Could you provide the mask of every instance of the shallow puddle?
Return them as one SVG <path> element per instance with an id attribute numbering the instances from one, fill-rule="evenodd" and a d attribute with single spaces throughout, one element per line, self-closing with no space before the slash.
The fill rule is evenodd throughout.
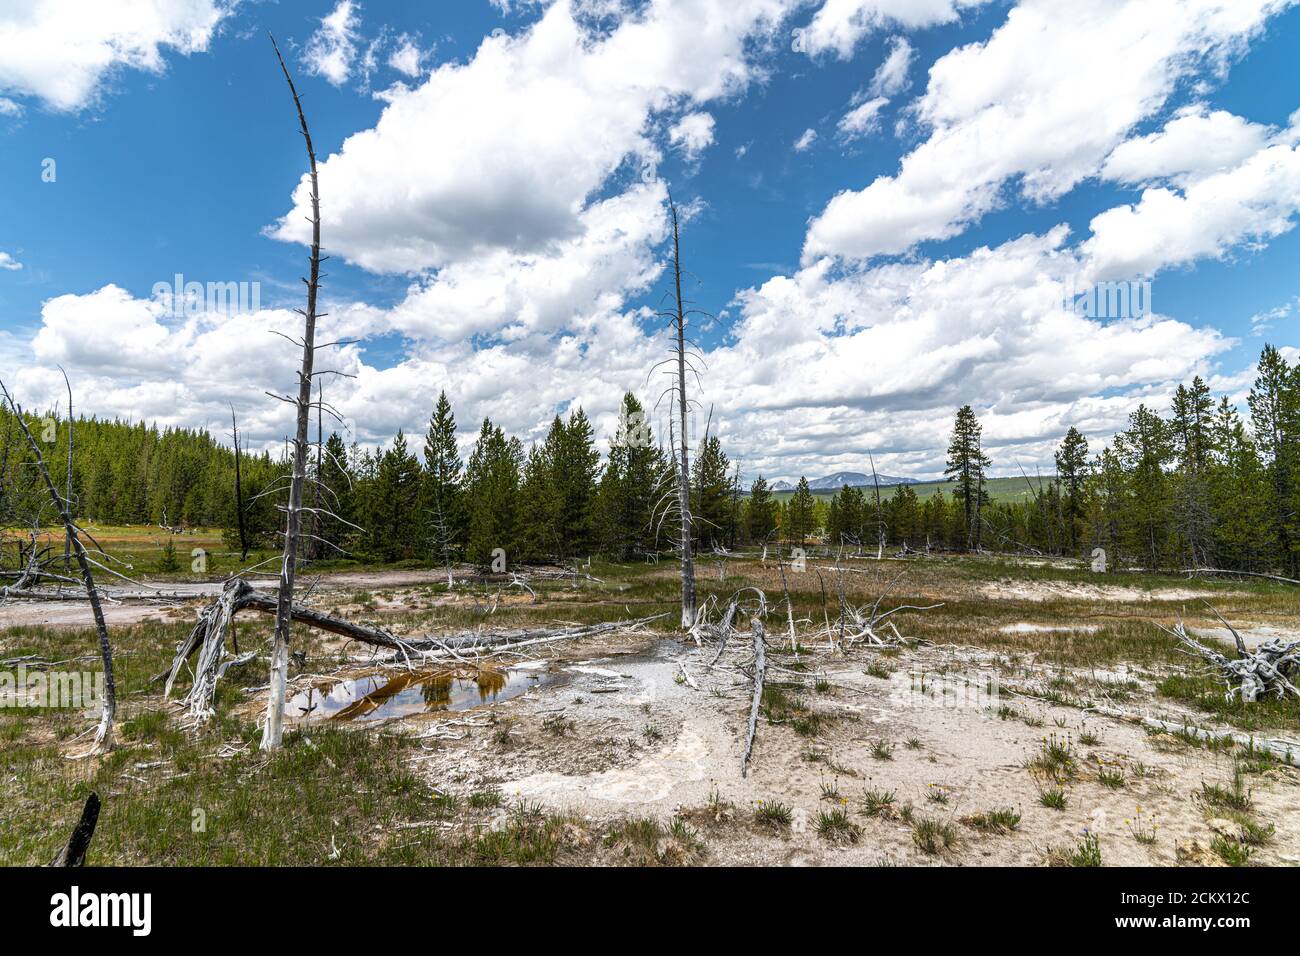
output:
<path id="1" fill-rule="evenodd" d="M 458 676 L 455 672 L 435 671 L 386 673 L 346 679 L 333 684 L 319 685 L 300 692 L 286 703 L 286 715 L 295 720 L 319 720 L 370 721 L 440 711 L 459 711 L 512 698 L 549 682 L 552 675 L 534 670 L 520 670 L 480 671 L 470 676 Z"/>

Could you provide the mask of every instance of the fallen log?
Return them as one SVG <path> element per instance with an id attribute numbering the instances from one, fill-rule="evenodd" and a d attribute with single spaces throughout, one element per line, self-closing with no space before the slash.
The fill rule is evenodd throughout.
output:
<path id="1" fill-rule="evenodd" d="M 194 627 L 180 644 L 169 670 L 155 676 L 154 681 L 166 678 L 164 697 L 168 697 L 184 664 L 198 650 L 199 656 L 192 685 L 186 700 L 192 715 L 201 719 L 211 714 L 213 697 L 225 652 L 225 639 L 235 615 L 242 610 L 249 609 L 270 615 L 277 614 L 277 599 L 256 589 L 243 578 L 232 578 L 225 586 L 215 602 L 202 610 Z M 386 632 L 319 613 L 296 603 L 291 612 L 293 621 L 377 646 L 395 650 L 402 647 L 402 642 Z"/>
<path id="2" fill-rule="evenodd" d="M 756 735 L 758 717 L 761 704 L 766 671 L 765 640 L 764 628 L 760 619 L 756 616 L 751 618 L 751 624 L 755 659 L 754 666 L 753 691 L 745 744 L 741 760 L 741 776 L 746 777 Z"/>
<path id="3" fill-rule="evenodd" d="M 1217 742 L 1230 740 L 1240 746 L 1269 753 L 1289 765 L 1300 766 L 1300 742 L 1260 737 L 1235 731 L 1216 731 L 1189 724 L 1175 722 L 1140 714 L 1136 714 L 1105 706 L 1084 707 L 1085 712 L 1092 712 L 1115 719 L 1144 726 L 1159 731 L 1190 735 L 1198 739 Z"/>
<path id="4" fill-rule="evenodd" d="M 1178 573 L 1184 573 L 1190 576 L 1204 574 L 1253 577 L 1293 585 L 1300 585 L 1300 580 L 1268 573 L 1211 568 L 1187 568 Z"/>
<path id="5" fill-rule="evenodd" d="M 348 621 L 315 611 L 300 604 L 292 604 L 292 621 L 393 652 L 395 662 L 409 661 L 413 655 L 423 660 L 458 659 L 465 655 L 510 653 L 519 649 L 639 626 L 666 615 L 662 614 L 635 620 L 548 630 L 401 639 L 381 629 Z M 165 679 L 164 697 L 169 697 L 182 668 L 195 653 L 199 653 L 190 690 L 184 699 L 192 716 L 200 720 L 211 716 L 216 684 L 226 669 L 225 641 L 236 614 L 245 609 L 273 616 L 277 613 L 277 599 L 254 588 L 243 578 L 232 578 L 215 601 L 201 611 L 194 627 L 178 646 L 171 667 L 153 678 L 153 683 Z"/>

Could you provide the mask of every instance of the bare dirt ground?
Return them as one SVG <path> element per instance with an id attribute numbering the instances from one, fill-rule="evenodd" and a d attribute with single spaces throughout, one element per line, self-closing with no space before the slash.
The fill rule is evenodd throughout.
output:
<path id="1" fill-rule="evenodd" d="M 1217 837 L 1235 839 L 1250 819 L 1275 827 L 1268 842 L 1252 850 L 1252 863 L 1300 864 L 1300 814 L 1293 812 L 1300 772 L 1278 763 L 1247 779 L 1249 819 L 1206 800 L 1204 787 L 1233 787 L 1234 755 L 1091 712 L 1084 701 L 1053 702 L 1043 688 L 1084 681 L 1130 699 L 1119 708 L 1199 724 L 1205 718 L 1174 701 L 1156 700 L 1155 685 L 1169 665 L 1062 666 L 1038 662 L 1033 655 L 968 646 L 915 644 L 888 657 L 870 649 L 805 657 L 811 668 L 790 692 L 825 719 L 811 736 L 769 712 L 761 720 L 750 774 L 742 778 L 739 763 L 751 692 L 741 653 L 729 653 L 715 670 L 707 666 L 715 651 L 681 639 L 651 636 L 551 648 L 542 663 L 551 681 L 517 698 L 463 713 L 407 716 L 386 723 L 385 731 L 419 737 L 421 749 L 411 764 L 432 788 L 468 793 L 485 786 L 499 787 L 507 798 L 576 814 L 595 823 L 629 815 L 687 819 L 702 829 L 712 863 L 1040 864 L 1052 850 L 1069 851 L 1092 834 L 1108 864 L 1221 863 L 1210 847 Z M 1143 611 L 1157 601 L 1226 600 L 1242 591 L 1028 581 L 977 585 L 973 592 L 1008 610 L 1059 600 L 1079 609 L 1099 601 Z M 1055 614 L 1049 622 L 1012 620 L 995 628 L 1007 640 L 1086 642 L 1102 625 Z M 1057 778 L 1030 768 L 1047 743 L 1067 746 L 1073 765 Z M 821 815 L 837 809 L 862 830 L 854 839 L 830 840 L 817 829 Z M 950 826 L 953 846 L 933 852 L 914 837 L 918 820 Z M 1020 816 L 1014 831 L 995 834 L 970 819 L 1002 807 Z M 790 808 L 789 826 L 756 823 L 756 810 L 775 803 Z M 947 698 L 916 692 L 923 674 L 950 686 Z M 865 810 L 869 793 L 891 795 L 891 805 L 873 814 Z M 379 611 L 410 599 L 398 591 L 373 597 Z M 1288 632 L 1284 626 L 1246 628 L 1251 641 Z M 1060 789 L 1064 806 L 1045 806 L 1043 793 Z M 924 593 L 945 590 L 925 582 Z"/>
<path id="2" fill-rule="evenodd" d="M 379 570 L 335 572 L 323 575 L 300 575 L 298 587 L 328 594 L 363 589 L 390 589 L 442 583 L 447 579 L 444 571 Z M 0 628 L 11 626 L 82 627 L 94 626 L 89 604 L 84 600 L 51 601 L 16 598 L 0 607 Z M 102 587 L 104 617 L 108 625 L 127 625 L 147 621 L 176 620 L 183 601 L 171 601 L 161 604 L 120 598 L 121 593 L 141 594 L 140 587 L 123 588 L 111 584 Z M 158 583 L 156 587 L 168 596 L 177 595 L 189 599 L 212 598 L 221 592 L 223 580 L 198 582 Z M 278 582 L 272 576 L 255 579 L 260 588 L 275 591 Z"/>
<path id="3" fill-rule="evenodd" d="M 1045 601 L 1062 599 L 1121 602 L 1126 603 L 1156 601 L 1189 601 L 1219 597 L 1223 592 L 1200 589 L 1166 587 L 1150 589 L 1135 587 L 1105 586 L 1059 582 L 1036 581 L 1027 583 L 999 582 L 988 584 L 981 590 L 984 596 L 994 600 L 1007 601 Z"/>
<path id="4" fill-rule="evenodd" d="M 968 707 L 926 699 L 911 692 L 911 672 L 935 672 L 978 663 L 935 648 L 912 650 L 895 659 L 897 676 L 877 679 L 849 660 L 824 669 L 831 688 L 816 696 L 814 707 L 832 717 L 814 740 L 780 724 L 761 723 L 750 775 L 740 776 L 739 762 L 749 697 L 746 681 L 702 670 L 711 654 L 679 641 L 657 639 L 628 646 L 574 649 L 548 665 L 565 679 L 495 707 L 495 722 L 460 719 L 456 739 L 429 737 L 411 763 L 432 786 L 468 791 L 494 784 L 511 800 L 533 801 L 595 821 L 631 814 L 685 818 L 700 827 L 714 863 L 748 865 L 781 864 L 1041 865 L 1050 847 L 1072 849 L 1086 833 L 1097 835 L 1106 864 L 1157 865 L 1218 862 L 1209 847 L 1219 832 L 1235 832 L 1239 824 L 1221 816 L 1198 797 L 1203 784 L 1225 783 L 1233 777 L 1233 758 L 1117 721 L 1004 693 Z M 1254 813 L 1277 826 L 1272 843 L 1256 852 L 1254 863 L 1300 864 L 1300 814 L 1293 812 L 1300 775 L 1279 765 L 1251 782 Z M 1060 810 L 1041 805 L 1040 795 L 1051 784 L 1027 768 L 1049 737 L 1069 742 L 1076 752 L 1076 772 L 1063 786 L 1067 804 Z M 953 848 L 932 854 L 918 847 L 912 833 L 919 818 L 949 824 L 957 836 Z M 818 815 L 841 808 L 863 831 L 854 842 L 832 842 L 816 832 Z M 962 820 L 998 808 L 1012 808 L 1022 819 L 1010 834 L 985 834 Z M 791 808 L 791 825 L 774 830 L 754 821 L 757 808 L 775 801 Z M 864 812 L 867 791 L 891 792 L 895 807 L 873 818 Z M 404 731 L 419 738 L 445 718 L 434 716 L 398 721 Z M 507 720 L 512 742 L 499 744 L 491 731 Z M 1123 777 L 1114 789 L 1097 781 L 1102 769 Z M 557 715 L 573 725 L 561 735 L 547 731 Z M 700 688 L 694 689 L 680 679 L 682 660 Z M 1002 705 L 1012 706 L 1015 716 L 998 716 Z M 1149 827 L 1155 842 L 1138 842 Z"/>

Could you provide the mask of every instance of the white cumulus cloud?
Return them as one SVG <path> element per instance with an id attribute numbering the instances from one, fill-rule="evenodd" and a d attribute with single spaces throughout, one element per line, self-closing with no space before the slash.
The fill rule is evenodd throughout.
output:
<path id="1" fill-rule="evenodd" d="M 714 140 L 715 119 L 710 113 L 697 111 L 686 115 L 669 129 L 669 142 L 682 150 L 688 160 L 696 159 Z"/>
<path id="2" fill-rule="evenodd" d="M 115 71 L 128 69 L 159 73 L 165 68 L 164 53 L 168 48 L 184 55 L 206 51 L 217 28 L 233 4 L 219 0 L 40 0 L 20 0 L 0 5 L 0 93 L 34 98 L 50 109 L 74 112 L 94 103 Z"/>
<path id="3" fill-rule="evenodd" d="M 805 243 L 805 262 L 822 255 L 857 257 L 902 253 L 921 241 L 954 237 L 1003 201 L 1003 185 L 1015 178 L 1025 201 L 1044 202 L 1057 198 L 1096 171 L 1136 125 L 1162 108 L 1180 79 L 1235 52 L 1275 13 L 1287 5 L 1287 0 L 1100 0 L 1063 9 L 1055 0 L 1021 0 L 988 41 L 959 47 L 939 59 L 930 70 L 928 88 L 915 107 L 918 119 L 931 130 L 927 139 L 902 159 L 897 175 L 881 176 L 865 188 L 840 191 L 811 223 Z"/>
<path id="4" fill-rule="evenodd" d="M 320 25 L 308 39 L 303 52 L 303 60 L 309 73 L 320 76 L 335 86 L 341 86 L 348 81 L 357 59 L 360 21 L 359 11 L 353 0 L 340 0 L 333 10 L 320 20 Z"/>
<path id="5" fill-rule="evenodd" d="M 916 29 L 954 21 L 958 18 L 962 9 L 979 6 L 988 0 L 825 0 L 807 27 L 796 32 L 795 47 L 811 55 L 832 52 L 842 59 L 849 59 L 859 41 L 869 33 L 892 26 L 908 29 Z"/>

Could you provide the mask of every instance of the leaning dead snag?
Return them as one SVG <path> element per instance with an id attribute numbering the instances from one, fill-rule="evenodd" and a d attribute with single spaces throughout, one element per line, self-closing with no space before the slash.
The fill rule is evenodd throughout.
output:
<path id="1" fill-rule="evenodd" d="M 1211 605 L 1206 604 L 1233 636 L 1238 656 L 1234 660 L 1189 636 L 1181 620 L 1171 628 L 1161 628 L 1178 640 L 1187 653 L 1200 657 L 1227 688 L 1225 698 L 1229 703 L 1239 696 L 1244 704 L 1270 694 L 1282 700 L 1289 694 L 1300 699 L 1300 690 L 1291 678 L 1300 679 L 1300 641 L 1285 643 L 1275 639 L 1264 642 L 1252 652 L 1248 651 L 1240 634 Z"/>
<path id="2" fill-rule="evenodd" d="M 85 802 L 81 816 L 70 837 L 68 842 L 50 864 L 51 867 L 84 867 L 86 854 L 94 834 L 101 806 L 100 797 L 92 791 Z"/>
<path id="3" fill-rule="evenodd" d="M 12 410 L 35 457 L 35 464 L 53 504 L 61 519 L 76 556 L 91 608 L 98 636 L 105 677 L 105 694 L 100 722 L 90 754 L 102 753 L 111 749 L 113 742 L 113 729 L 116 705 L 112 649 L 89 559 L 78 535 L 79 530 L 70 513 L 70 505 L 59 493 L 54 483 L 39 445 L 30 430 L 22 411 L 1 381 L 0 392 Z"/>
<path id="4" fill-rule="evenodd" d="M 310 277 L 304 280 L 307 285 L 306 310 L 297 310 L 304 318 L 303 353 L 296 404 L 297 417 L 293 453 L 292 474 L 286 511 L 286 527 L 270 673 L 270 686 L 266 719 L 261 744 L 263 750 L 277 748 L 281 745 L 288 663 L 288 647 L 292 622 L 293 591 L 300 530 L 312 390 L 317 298 L 320 275 L 320 211 L 317 164 L 309 129 L 298 93 L 273 36 L 272 43 L 294 102 L 309 161 L 312 211 L 312 241 L 310 259 Z"/>

